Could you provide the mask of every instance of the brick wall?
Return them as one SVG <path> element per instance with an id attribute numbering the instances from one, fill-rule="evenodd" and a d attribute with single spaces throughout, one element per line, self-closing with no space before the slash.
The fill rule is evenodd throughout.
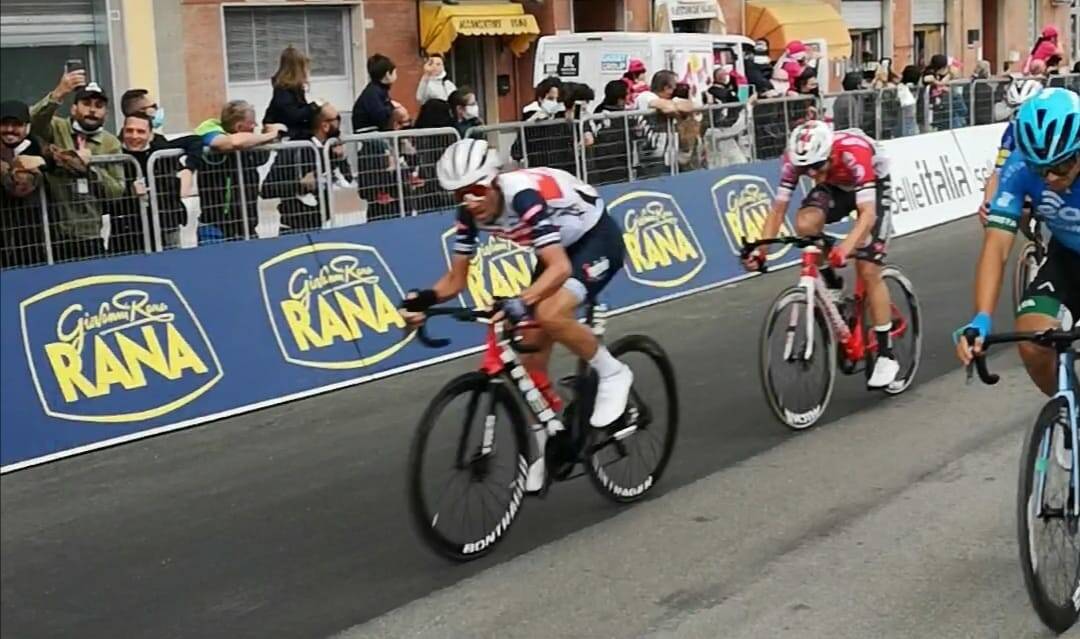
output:
<path id="1" fill-rule="evenodd" d="M 187 113 L 189 122 L 194 126 L 206 119 L 218 116 L 226 99 L 225 60 L 221 30 L 221 0 L 183 0 L 181 9 L 184 61 L 187 84 Z"/>
<path id="2" fill-rule="evenodd" d="M 904 67 L 913 63 L 914 54 L 913 49 L 912 16 L 911 3 L 915 0 L 896 0 L 892 16 L 893 50 L 892 54 L 893 60 L 893 68 L 898 75 Z"/>

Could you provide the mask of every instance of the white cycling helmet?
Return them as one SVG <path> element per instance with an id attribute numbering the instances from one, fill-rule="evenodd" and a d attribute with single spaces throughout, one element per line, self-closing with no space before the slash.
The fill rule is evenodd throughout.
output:
<path id="1" fill-rule="evenodd" d="M 831 152 L 833 141 L 833 131 L 830 125 L 820 120 L 812 120 L 795 127 L 790 136 L 788 146 L 788 158 L 795 167 L 803 167 L 815 164 L 828 159 Z"/>
<path id="2" fill-rule="evenodd" d="M 1005 94 L 1005 101 L 1008 107 L 1012 109 L 1016 109 L 1027 100 L 1033 97 L 1041 91 L 1043 87 L 1042 83 L 1038 80 L 1034 79 L 1023 79 L 1021 78 L 1011 83 Z"/>
<path id="3" fill-rule="evenodd" d="M 486 140 L 466 139 L 455 142 L 445 150 L 438 163 L 436 169 L 438 180 L 441 187 L 449 191 L 454 191 L 475 184 L 489 185 L 494 177 L 498 174 L 499 164 L 498 156 L 495 150 L 490 149 Z"/>

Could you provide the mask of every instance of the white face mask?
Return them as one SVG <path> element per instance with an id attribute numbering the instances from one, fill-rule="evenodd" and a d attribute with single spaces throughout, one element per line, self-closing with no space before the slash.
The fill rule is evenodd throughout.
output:
<path id="1" fill-rule="evenodd" d="M 541 107 L 543 111 L 550 115 L 553 115 L 559 111 L 560 103 L 556 100 L 545 99 L 541 103 Z"/>
<path id="2" fill-rule="evenodd" d="M 787 81 L 779 81 L 773 80 L 771 83 L 774 90 L 781 92 L 786 92 L 790 86 Z"/>
<path id="3" fill-rule="evenodd" d="M 475 118 L 479 118 L 480 112 L 478 104 L 472 104 L 470 105 L 466 105 L 465 110 L 465 116 L 470 119 Z"/>

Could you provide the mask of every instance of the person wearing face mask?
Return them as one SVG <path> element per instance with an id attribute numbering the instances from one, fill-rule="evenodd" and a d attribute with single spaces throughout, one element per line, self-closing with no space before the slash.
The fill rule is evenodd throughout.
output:
<path id="1" fill-rule="evenodd" d="M 448 104 L 453 114 L 453 126 L 462 138 L 466 137 L 466 133 L 470 128 L 484 125 L 480 117 L 480 112 L 475 93 L 467 85 L 450 93 L 448 100 Z"/>
<path id="2" fill-rule="evenodd" d="M 426 60 L 424 66 L 424 74 L 419 81 L 416 93 L 417 104 L 422 105 L 431 99 L 449 100 L 449 96 L 458 89 L 448 77 L 445 68 L 444 60 L 442 54 L 431 54 Z"/>
<path id="3" fill-rule="evenodd" d="M 549 124 L 538 126 L 525 126 L 523 132 L 525 150 L 528 154 L 527 163 L 522 150 L 522 140 L 516 140 L 511 150 L 512 159 L 530 166 L 547 166 L 548 158 L 554 153 L 558 153 L 565 150 L 559 148 L 565 136 L 562 130 L 564 127 L 565 107 L 559 98 L 562 82 L 558 77 L 547 77 L 535 87 L 535 100 L 524 107 L 520 118 L 521 122 L 532 123 L 559 120 L 559 124 Z"/>
<path id="4" fill-rule="evenodd" d="M 390 90 L 397 77 L 396 65 L 387 56 L 376 53 L 367 60 L 367 69 L 370 80 L 353 105 L 351 120 L 353 131 L 374 130 L 386 131 L 391 129 L 391 120 L 394 108 L 390 96 Z"/>
<path id="5" fill-rule="evenodd" d="M 52 237 L 55 259 L 65 261 L 92 258 L 103 254 L 101 202 L 119 197 L 124 193 L 123 173 L 119 164 L 91 164 L 92 156 L 120 154 L 121 146 L 118 138 L 102 128 L 108 113 L 108 97 L 96 83 L 87 83 L 86 70 L 75 70 L 63 74 L 57 86 L 30 109 L 31 132 L 47 144 L 46 152 L 58 166 L 46 178 L 50 202 L 50 222 L 55 227 Z M 67 97 L 73 94 L 75 98 L 68 117 L 60 117 L 56 113 Z"/>
<path id="6" fill-rule="evenodd" d="M 634 141 L 640 138 L 640 132 L 631 120 L 625 117 L 617 117 L 618 113 L 627 109 L 629 92 L 629 86 L 622 80 L 612 80 L 605 85 L 604 97 L 594 110 L 594 114 L 614 114 L 611 118 L 589 120 L 588 125 L 594 141 L 587 154 L 589 183 L 596 185 L 625 182 L 629 180 L 627 139 Z"/>
<path id="7" fill-rule="evenodd" d="M 47 169 L 41 142 L 29 134 L 29 109 L 23 102 L 6 101 L 0 104 L 0 268 L 35 265 L 45 263 L 47 257 L 44 245 L 43 221 L 38 190 L 43 181 L 43 171 Z"/>
<path id="8" fill-rule="evenodd" d="M 314 153 L 308 149 L 297 148 L 279 151 L 270 170 L 262 184 L 260 195 L 265 199 L 277 198 L 282 234 L 322 229 L 324 221 L 320 213 L 318 197 L 318 162 Z M 316 109 L 312 122 L 311 142 L 321 151 L 331 141 L 340 137 L 341 115 L 333 105 L 325 102 L 314 102 Z M 352 173 L 341 144 L 334 142 L 330 151 L 331 171 L 337 183 L 352 183 Z"/>

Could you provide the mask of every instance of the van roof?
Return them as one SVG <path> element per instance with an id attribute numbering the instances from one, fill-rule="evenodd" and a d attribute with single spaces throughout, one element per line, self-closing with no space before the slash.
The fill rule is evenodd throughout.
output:
<path id="1" fill-rule="evenodd" d="M 562 34 L 546 35 L 540 38 L 540 42 L 578 42 L 612 40 L 652 40 L 657 39 L 708 40 L 714 42 L 742 43 L 753 44 L 753 40 L 745 36 L 736 34 L 684 33 L 630 32 L 579 32 Z"/>

